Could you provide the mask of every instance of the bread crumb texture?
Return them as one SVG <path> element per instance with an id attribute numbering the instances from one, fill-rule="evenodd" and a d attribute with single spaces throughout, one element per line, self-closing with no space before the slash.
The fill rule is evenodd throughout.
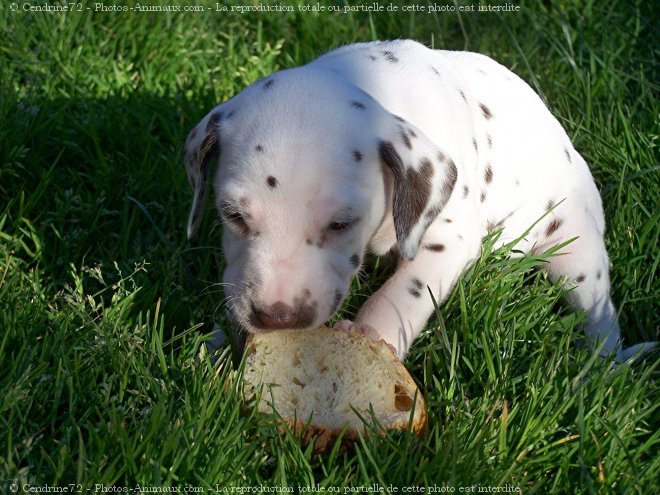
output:
<path id="1" fill-rule="evenodd" d="M 268 414 L 275 412 L 290 423 L 309 421 L 314 427 L 338 432 L 344 428 L 361 429 L 365 426 L 358 414 L 368 422 L 372 422 L 372 414 L 385 429 L 404 429 L 409 426 L 411 413 L 414 409 L 412 428 L 417 433 L 426 426 L 426 414 L 424 402 L 414 382 L 403 365 L 384 343 L 377 343 L 365 336 L 324 328 L 312 330 L 296 331 L 291 330 L 272 332 L 253 336 L 249 345 L 244 379 L 246 383 L 245 396 L 251 399 L 263 384 L 259 410 Z"/>

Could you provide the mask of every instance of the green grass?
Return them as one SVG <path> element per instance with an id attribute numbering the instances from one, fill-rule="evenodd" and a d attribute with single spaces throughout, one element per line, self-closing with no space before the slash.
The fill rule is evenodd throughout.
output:
<path id="1" fill-rule="evenodd" d="M 526 493 L 658 493 L 660 479 L 657 356 L 631 366 L 612 367 L 579 346 L 581 316 L 557 310 L 562 293 L 534 270 L 539 259 L 508 259 L 506 248 L 494 251 L 487 239 L 482 257 L 472 266 L 415 344 L 406 362 L 429 405 L 429 434 L 422 440 L 397 432 L 378 442 L 368 438 L 353 450 L 316 457 L 292 435 L 281 436 L 240 399 L 240 357 L 227 351 L 215 362 L 195 356 L 214 323 L 229 328 L 217 287 L 223 269 L 219 235 L 209 217 L 196 241 L 187 242 L 184 229 L 191 197 L 182 163 L 182 144 L 189 129 L 212 107 L 270 71 L 303 63 L 337 45 L 358 40 L 411 37 L 436 47 L 482 51 L 514 69 L 542 95 L 591 166 L 603 196 L 608 226 L 607 241 L 612 263 L 612 290 L 627 344 L 658 338 L 660 289 L 658 278 L 660 202 L 659 198 L 657 14 L 651 2 L 564 1 L 524 2 L 520 13 L 496 14 L 102 14 L 29 14 L 0 8 L 0 493 L 12 487 L 79 484 L 94 491 L 95 485 L 217 488 L 245 486 L 308 486 L 343 489 L 374 484 L 427 487 L 516 486 Z M 349 317 L 389 273 L 379 261 L 357 281 L 342 314 Z"/>

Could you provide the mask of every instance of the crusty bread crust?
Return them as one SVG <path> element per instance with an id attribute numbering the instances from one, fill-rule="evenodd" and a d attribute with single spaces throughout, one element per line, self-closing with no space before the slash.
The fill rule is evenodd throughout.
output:
<path id="1" fill-rule="evenodd" d="M 313 330 L 282 330 L 250 336 L 247 343 L 248 352 L 245 370 L 245 396 L 249 399 L 260 393 L 258 408 L 263 413 L 272 414 L 308 441 L 313 438 L 316 451 L 326 451 L 342 433 L 342 446 L 352 445 L 359 437 L 358 431 L 365 432 L 365 424 L 360 417 L 368 424 L 375 419 L 383 430 L 409 430 L 418 435 L 425 434 L 427 423 L 426 407 L 421 393 L 401 362 L 384 341 L 376 342 L 363 335 L 321 327 Z"/>

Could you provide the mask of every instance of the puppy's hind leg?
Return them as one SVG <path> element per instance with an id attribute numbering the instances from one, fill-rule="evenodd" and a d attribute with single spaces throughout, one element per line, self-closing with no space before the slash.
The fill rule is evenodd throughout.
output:
<path id="1" fill-rule="evenodd" d="M 559 206 L 560 210 L 552 213 L 540 227 L 539 238 L 546 238 L 547 242 L 543 243 L 545 248 L 573 238 L 577 238 L 561 249 L 561 255 L 551 258 L 546 268 L 552 280 L 565 282 L 567 290 L 566 297 L 572 309 L 585 311 L 587 316 L 585 331 L 588 340 L 597 348 L 603 357 L 614 355 L 615 360 L 620 362 L 652 348 L 654 344 L 650 343 L 640 344 L 627 349 L 622 348 L 620 329 L 615 308 L 610 296 L 608 258 L 602 234 L 602 222 L 598 222 L 579 202 L 569 201 Z"/>

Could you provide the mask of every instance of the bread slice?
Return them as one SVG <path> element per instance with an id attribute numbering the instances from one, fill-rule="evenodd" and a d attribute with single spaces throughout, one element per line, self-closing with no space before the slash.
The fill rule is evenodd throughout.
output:
<path id="1" fill-rule="evenodd" d="M 363 335 L 321 327 L 313 330 L 281 330 L 250 336 L 247 345 L 248 353 L 244 375 L 246 397 L 251 398 L 261 390 L 258 408 L 263 413 L 274 413 L 295 428 L 304 429 L 307 437 L 316 436 L 315 450 L 322 451 L 345 429 L 344 442 L 349 443 L 358 439 L 358 430 L 364 431 L 365 425 L 360 416 L 369 424 L 375 418 L 384 429 L 409 429 L 420 436 L 426 430 L 427 414 L 422 395 L 404 366 L 384 341 L 376 342 Z"/>

